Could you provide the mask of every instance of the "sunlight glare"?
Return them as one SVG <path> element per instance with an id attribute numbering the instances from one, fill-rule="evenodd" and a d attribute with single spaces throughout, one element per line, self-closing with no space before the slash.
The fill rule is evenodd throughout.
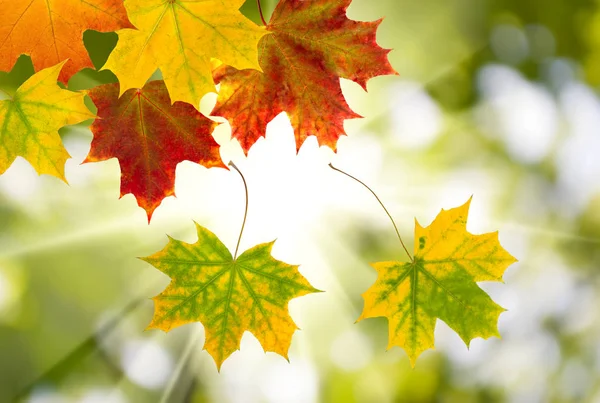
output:
<path id="1" fill-rule="evenodd" d="M 128 378 L 138 385 L 148 389 L 159 389 L 166 384 L 173 370 L 174 364 L 172 359 L 167 350 L 160 344 L 152 340 L 134 340 L 126 343 L 123 347 L 121 359 L 122 366 Z"/>

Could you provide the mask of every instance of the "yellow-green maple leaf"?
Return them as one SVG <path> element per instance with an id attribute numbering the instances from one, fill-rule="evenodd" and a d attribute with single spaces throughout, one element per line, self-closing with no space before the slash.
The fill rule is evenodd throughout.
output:
<path id="1" fill-rule="evenodd" d="M 503 274 L 507 267 L 517 261 L 499 244 L 497 232 L 480 235 L 467 233 L 466 226 L 470 200 L 465 205 L 447 211 L 442 210 L 429 227 L 424 228 L 416 221 L 414 257 L 413 261 L 408 263 L 394 261 L 371 264 L 378 273 L 377 281 L 363 296 L 365 304 L 360 320 L 373 317 L 386 317 L 389 322 L 389 348 L 397 344 L 407 352 L 413 367 L 417 358 L 423 351 L 434 347 L 434 330 L 437 317 L 458 333 L 468 347 L 471 340 L 477 337 L 487 338 L 499 335 L 497 327 L 498 316 L 505 310 L 495 303 L 476 283 L 482 281 L 502 281 Z"/>
<path id="2" fill-rule="evenodd" d="M 11 98 L 0 101 L 0 174 L 4 173 L 18 156 L 25 158 L 35 169 L 40 174 L 47 174 L 55 176 L 65 181 L 64 172 L 64 166 L 66 161 L 70 156 L 64 147 L 58 132 L 61 127 L 77 123 L 95 117 L 87 108 L 84 103 L 84 94 L 61 89 L 57 84 L 57 78 L 65 62 L 59 64 L 36 73 L 20 86 Z"/>
<path id="3" fill-rule="evenodd" d="M 126 11 L 130 20 L 138 30 L 124 29 L 117 31 L 119 39 L 116 47 L 109 57 L 104 68 L 113 71 L 119 79 L 121 95 L 130 88 L 141 88 L 156 69 L 160 68 L 172 101 L 185 101 L 198 108 L 200 99 L 207 93 L 215 90 L 212 72 L 211 58 L 217 59 L 228 65 L 241 69 L 260 69 L 258 62 L 258 41 L 268 32 L 247 19 L 238 11 L 245 0 L 125 0 Z"/>
<path id="4" fill-rule="evenodd" d="M 205 329 L 205 349 L 212 355 L 219 369 L 225 359 L 238 349 L 244 332 L 249 331 L 258 339 L 265 351 L 272 351 L 286 358 L 293 334 L 297 328 L 288 311 L 288 304 L 291 299 L 311 293 L 317 292 L 299 272 L 298 267 L 276 260 L 271 256 L 272 242 L 258 245 L 248 250 L 235 259 L 223 243 L 210 231 L 197 224 L 198 243 L 190 244 L 170 238 L 168 244 L 162 251 L 143 259 L 170 277 L 172 281 L 162 293 L 153 298 L 155 305 L 154 317 L 148 328 L 168 331 L 175 327 L 194 322 L 201 322 Z"/>

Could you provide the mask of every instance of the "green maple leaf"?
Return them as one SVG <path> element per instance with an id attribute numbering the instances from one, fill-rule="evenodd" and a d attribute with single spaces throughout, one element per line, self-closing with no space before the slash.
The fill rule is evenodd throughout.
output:
<path id="1" fill-rule="evenodd" d="M 170 277 L 172 281 L 162 293 L 153 298 L 155 305 L 154 317 L 148 328 L 168 331 L 175 327 L 199 321 L 204 325 L 206 337 L 204 347 L 214 358 L 219 369 L 224 360 L 239 348 L 243 333 L 248 330 L 258 339 L 265 351 L 272 351 L 286 358 L 293 334 L 297 328 L 288 311 L 288 304 L 291 299 L 311 293 L 317 292 L 299 272 L 298 267 L 275 259 L 270 255 L 274 242 L 260 244 L 246 251 L 235 259 L 226 247 L 212 232 L 197 224 L 198 242 L 192 245 L 169 237 L 169 243 L 162 251 L 143 259 Z"/>
<path id="2" fill-rule="evenodd" d="M 10 99 L 0 100 L 0 174 L 4 173 L 19 156 L 27 160 L 39 174 L 48 174 L 59 178 L 66 182 L 64 174 L 64 164 L 70 157 L 61 140 L 58 131 L 62 127 L 80 122 L 95 117 L 86 107 L 84 103 L 84 94 L 61 89 L 57 84 L 57 79 L 66 61 L 37 72 L 21 85 Z"/>

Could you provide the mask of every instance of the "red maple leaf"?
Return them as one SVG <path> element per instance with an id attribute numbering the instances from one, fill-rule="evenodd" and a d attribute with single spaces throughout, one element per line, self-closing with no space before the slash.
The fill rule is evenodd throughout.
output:
<path id="1" fill-rule="evenodd" d="M 238 140 L 246 153 L 255 142 L 265 134 L 267 124 L 281 112 L 287 112 L 295 132 L 297 150 L 309 135 L 316 135 L 320 145 L 330 146 L 335 152 L 338 138 L 344 134 L 343 121 L 348 119 L 361 117 L 350 109 L 343 96 L 339 81 L 340 77 L 355 81 L 365 89 L 367 81 L 375 76 L 397 74 L 386 59 L 389 51 L 378 46 L 376 42 L 376 32 L 381 20 L 370 22 L 360 22 L 349 20 L 345 13 L 352 0 L 280 0 L 266 28 L 272 34 L 264 36 L 259 44 L 259 63 L 265 74 L 254 70 L 237 70 L 228 66 L 221 66 L 215 70 L 215 80 L 221 84 L 217 103 L 211 115 L 226 117 L 232 126 L 232 136 Z"/>
<path id="2" fill-rule="evenodd" d="M 98 109 L 98 117 L 91 126 L 94 137 L 89 154 L 84 162 L 97 162 L 117 157 L 121 168 L 121 197 L 131 192 L 136 198 L 139 205 L 147 211 L 149 222 L 154 211 L 165 197 L 174 195 L 175 170 L 178 163 L 187 160 L 198 163 L 206 167 L 225 167 L 221 160 L 218 145 L 211 135 L 217 124 L 200 113 L 191 105 L 181 102 L 176 102 L 172 105 L 164 81 L 152 81 L 140 89 L 127 90 L 119 99 L 119 84 L 108 84 L 93 88 L 88 93 Z"/>

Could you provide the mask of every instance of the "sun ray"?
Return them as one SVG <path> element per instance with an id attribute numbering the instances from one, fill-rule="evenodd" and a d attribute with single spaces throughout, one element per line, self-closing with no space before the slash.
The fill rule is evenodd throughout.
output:
<path id="1" fill-rule="evenodd" d="M 93 333 L 51 367 L 24 387 L 14 398 L 15 402 L 25 397 L 38 386 L 53 380 L 59 380 L 64 377 L 70 372 L 71 368 L 79 362 L 98 350 L 102 339 L 106 337 L 114 331 L 120 323 L 141 306 L 147 299 L 145 295 L 134 298 L 129 302 L 97 331 Z"/>
<path id="2" fill-rule="evenodd" d="M 176 367 L 164 390 L 164 391 L 160 400 L 160 403 L 168 403 L 170 398 L 171 394 L 175 388 L 189 359 L 194 351 L 194 347 L 198 346 L 198 341 L 200 334 L 200 327 L 196 327 L 190 331 L 189 339 L 183 350 Z"/>
<path id="3" fill-rule="evenodd" d="M 495 224 L 502 226 L 503 230 L 508 231 L 515 231 L 531 233 L 552 238 L 563 239 L 593 244 L 600 244 L 600 238 L 596 238 L 581 236 L 575 233 L 557 230 L 557 229 L 538 227 L 529 225 L 509 222 Z"/>
<path id="4" fill-rule="evenodd" d="M 140 217 L 137 211 L 135 213 L 125 216 L 119 217 L 107 222 L 84 228 L 66 232 L 62 231 L 58 234 L 52 234 L 52 237 L 45 233 L 41 239 L 34 240 L 27 245 L 10 248 L 6 247 L 5 250 L 0 252 L 0 259 L 5 258 L 14 258 L 46 251 L 52 249 L 63 247 L 70 247 L 76 244 L 88 242 L 96 238 L 108 237 L 128 232 L 133 233 L 136 229 L 135 223 L 140 223 Z M 172 233 L 183 230 L 187 224 L 181 224 L 180 229 Z M 141 225 L 136 228 L 143 228 Z"/>

